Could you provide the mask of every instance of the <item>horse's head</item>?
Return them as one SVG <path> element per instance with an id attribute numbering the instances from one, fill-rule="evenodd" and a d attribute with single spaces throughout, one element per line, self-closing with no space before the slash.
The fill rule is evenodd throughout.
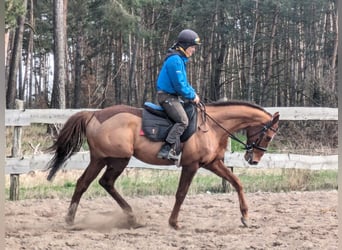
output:
<path id="1" fill-rule="evenodd" d="M 267 150 L 267 147 L 274 137 L 278 129 L 279 121 L 279 114 L 280 113 L 276 112 L 268 123 L 262 125 L 247 127 L 247 135 L 246 152 L 244 158 L 249 164 L 254 165 L 258 164 L 261 158 Z"/>

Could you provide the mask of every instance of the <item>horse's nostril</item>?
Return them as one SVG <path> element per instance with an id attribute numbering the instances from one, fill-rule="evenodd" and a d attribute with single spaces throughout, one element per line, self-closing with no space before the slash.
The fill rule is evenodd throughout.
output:
<path id="1" fill-rule="evenodd" d="M 259 162 L 252 159 L 249 159 L 248 162 L 250 165 L 257 165 L 258 163 Z"/>

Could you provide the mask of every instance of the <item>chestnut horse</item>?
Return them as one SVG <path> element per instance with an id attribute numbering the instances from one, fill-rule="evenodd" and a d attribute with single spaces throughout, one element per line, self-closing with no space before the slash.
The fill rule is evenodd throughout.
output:
<path id="1" fill-rule="evenodd" d="M 77 182 L 65 220 L 69 224 L 73 224 L 76 211 L 82 195 L 104 167 L 106 168 L 98 183 L 109 193 L 128 216 L 128 221 L 136 224 L 132 226 L 138 226 L 131 207 L 117 191 L 114 185 L 116 180 L 124 170 L 132 156 L 148 164 L 161 165 L 174 165 L 171 161 L 157 158 L 157 154 L 164 142 L 152 142 L 141 133 L 142 115 L 143 109 L 122 105 L 117 105 L 96 111 L 81 111 L 73 115 L 67 120 L 54 143 L 49 150 L 55 153 L 48 165 L 49 173 L 47 179 L 52 180 L 57 171 L 62 167 L 66 160 L 79 150 L 85 137 L 89 146 L 90 156 L 90 163 Z M 236 190 L 239 199 L 242 223 L 247 227 L 248 209 L 243 190 L 243 186 L 237 176 L 225 166 L 223 162 L 229 136 L 237 140 L 245 146 L 246 152 L 244 158 L 251 165 L 257 164 L 260 160 L 278 129 L 279 113 L 272 115 L 259 106 L 245 102 L 220 102 L 198 106 L 198 126 L 196 131 L 187 141 L 182 144 L 181 173 L 174 206 L 169 219 L 169 225 L 179 230 L 178 218 L 179 212 L 193 178 L 197 171 L 201 167 L 211 171 L 231 183 Z M 237 139 L 232 133 L 245 129 L 247 139 L 246 143 Z"/>

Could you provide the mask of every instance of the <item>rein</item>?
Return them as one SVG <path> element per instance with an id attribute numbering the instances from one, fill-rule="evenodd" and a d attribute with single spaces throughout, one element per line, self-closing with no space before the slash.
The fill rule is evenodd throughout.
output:
<path id="1" fill-rule="evenodd" d="M 258 145 L 258 141 L 262 139 L 263 136 L 268 129 L 272 130 L 273 132 L 277 132 L 272 126 L 271 121 L 266 124 L 262 129 L 251 136 L 252 137 L 258 134 L 261 134 L 259 138 L 254 142 L 250 144 L 247 144 L 242 141 L 238 138 L 232 133 L 225 128 L 215 119 L 206 112 L 205 104 L 201 102 L 197 105 L 202 113 L 202 119 L 205 124 L 206 120 L 205 117 L 207 117 L 211 119 L 215 124 L 228 134 L 229 137 L 243 145 L 246 151 L 250 151 L 254 148 L 265 152 L 268 150 L 267 149 Z"/>

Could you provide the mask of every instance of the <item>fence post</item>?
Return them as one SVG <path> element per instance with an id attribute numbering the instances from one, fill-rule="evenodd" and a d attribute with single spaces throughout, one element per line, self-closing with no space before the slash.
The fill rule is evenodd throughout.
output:
<path id="1" fill-rule="evenodd" d="M 14 126 L 13 137 L 12 157 L 15 158 L 19 158 L 22 156 L 21 147 L 22 127 L 20 126 Z M 19 174 L 10 174 L 10 195 L 9 199 L 12 200 L 18 200 L 19 198 Z M 16 104 L 16 109 L 24 111 L 24 101 L 22 100 L 17 99 L 15 100 Z"/>
<path id="2" fill-rule="evenodd" d="M 19 199 L 19 174 L 11 174 L 10 177 L 10 195 L 9 199 L 13 201 Z"/>

